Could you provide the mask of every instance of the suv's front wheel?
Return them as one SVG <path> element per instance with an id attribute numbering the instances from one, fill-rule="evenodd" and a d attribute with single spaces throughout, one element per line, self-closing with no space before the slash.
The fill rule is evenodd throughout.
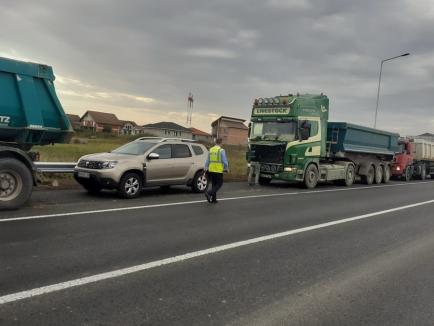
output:
<path id="1" fill-rule="evenodd" d="M 208 175 L 202 171 L 198 171 L 200 172 L 197 172 L 193 180 L 192 184 L 192 188 L 195 193 L 202 193 L 206 191 L 208 187 L 209 182 L 208 179 Z"/>
<path id="2" fill-rule="evenodd" d="M 141 193 L 143 186 L 143 181 L 140 175 L 136 173 L 132 172 L 127 172 L 129 173 L 124 174 L 119 184 L 118 190 L 120 195 L 125 198 L 129 199 L 138 197 Z"/>

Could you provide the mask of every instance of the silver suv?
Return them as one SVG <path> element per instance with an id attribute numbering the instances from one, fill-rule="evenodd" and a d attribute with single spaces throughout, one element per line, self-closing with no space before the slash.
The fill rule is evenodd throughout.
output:
<path id="1" fill-rule="evenodd" d="M 108 153 L 91 154 L 82 157 L 75 168 L 74 177 L 87 191 L 94 194 L 98 193 L 103 189 L 117 189 L 120 195 L 125 198 L 134 198 L 140 195 L 143 188 L 147 186 L 157 186 L 186 185 L 191 187 L 194 192 L 205 192 L 208 186 L 208 179 L 204 172 L 204 167 L 208 152 L 205 146 L 190 140 L 163 138 L 143 137 L 122 146 Z"/>

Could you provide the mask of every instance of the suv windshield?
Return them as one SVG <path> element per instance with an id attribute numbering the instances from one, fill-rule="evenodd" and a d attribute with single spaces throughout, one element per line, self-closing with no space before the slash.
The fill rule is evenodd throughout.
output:
<path id="1" fill-rule="evenodd" d="M 287 141 L 287 142 L 295 140 L 296 134 L 297 125 L 296 121 L 284 121 L 282 122 L 256 122 L 252 124 L 252 126 L 250 138 L 253 140 L 272 140 Z"/>
<path id="2" fill-rule="evenodd" d="M 112 151 L 112 153 L 120 154 L 135 155 L 142 155 L 153 146 L 156 144 L 151 142 L 135 141 L 122 146 Z"/>

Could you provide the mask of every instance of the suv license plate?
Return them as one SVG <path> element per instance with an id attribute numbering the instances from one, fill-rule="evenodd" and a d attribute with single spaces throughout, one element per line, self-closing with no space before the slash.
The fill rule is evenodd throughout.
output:
<path id="1" fill-rule="evenodd" d="M 78 172 L 78 177 L 84 178 L 88 178 L 86 179 L 90 178 L 90 173 L 84 172 Z"/>

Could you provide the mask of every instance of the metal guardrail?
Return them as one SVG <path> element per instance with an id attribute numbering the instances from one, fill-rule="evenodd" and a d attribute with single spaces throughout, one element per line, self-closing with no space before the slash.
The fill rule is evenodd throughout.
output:
<path id="1" fill-rule="evenodd" d="M 75 162 L 34 162 L 38 172 L 43 173 L 73 173 L 75 167 L 77 163 Z"/>

